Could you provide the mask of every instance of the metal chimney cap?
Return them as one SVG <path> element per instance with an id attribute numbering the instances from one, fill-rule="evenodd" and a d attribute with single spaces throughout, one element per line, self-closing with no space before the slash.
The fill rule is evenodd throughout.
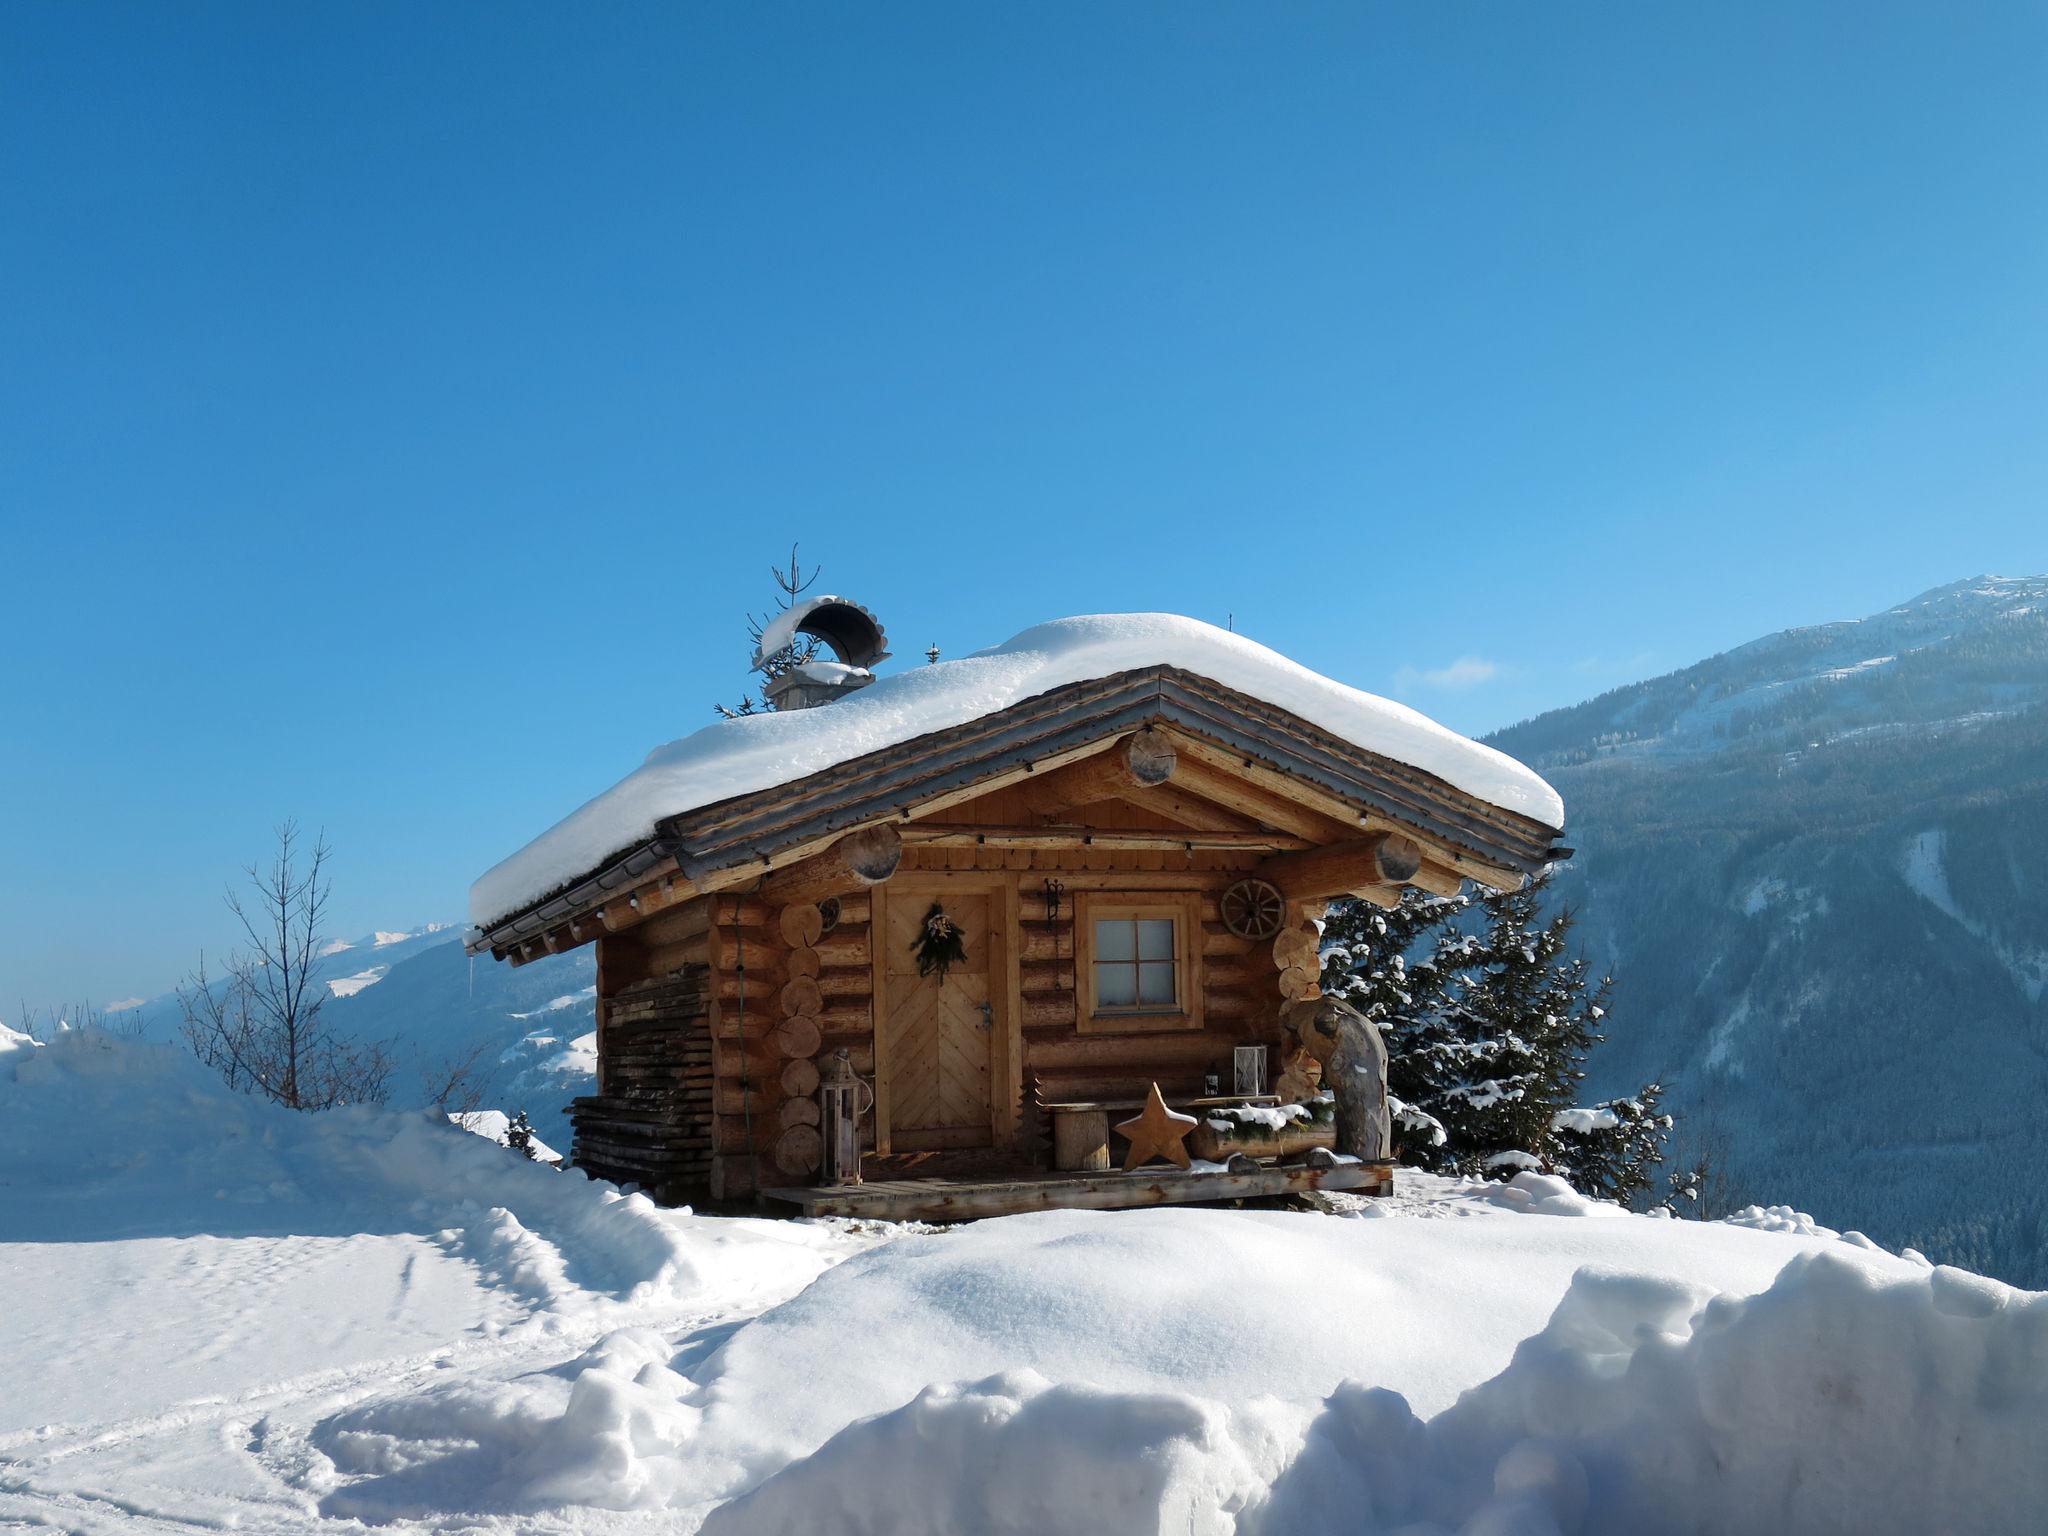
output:
<path id="1" fill-rule="evenodd" d="M 765 627 L 752 659 L 755 670 L 764 670 L 770 658 L 787 649 L 799 635 L 809 635 L 827 645 L 844 665 L 868 669 L 889 657 L 886 635 L 878 618 L 864 606 L 843 597 L 828 595 L 808 599 L 785 610 Z"/>

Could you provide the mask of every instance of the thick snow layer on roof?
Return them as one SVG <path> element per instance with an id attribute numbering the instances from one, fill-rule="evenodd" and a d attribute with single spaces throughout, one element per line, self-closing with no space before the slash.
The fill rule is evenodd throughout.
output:
<path id="1" fill-rule="evenodd" d="M 1340 684 L 1240 635 L 1183 616 L 1149 613 L 1067 618 L 1033 627 L 996 647 L 963 658 L 905 670 L 823 708 L 725 719 L 652 752 L 640 768 L 482 876 L 471 889 L 471 920 L 483 927 L 550 894 L 651 836 L 659 820 L 791 781 L 859 756 L 974 720 L 1058 687 L 1162 665 L 1180 668 L 1284 709 L 1353 744 L 1436 776 L 1474 797 L 1561 830 L 1562 800 L 1540 776 L 1502 753 L 1457 734 L 1404 705 Z"/>

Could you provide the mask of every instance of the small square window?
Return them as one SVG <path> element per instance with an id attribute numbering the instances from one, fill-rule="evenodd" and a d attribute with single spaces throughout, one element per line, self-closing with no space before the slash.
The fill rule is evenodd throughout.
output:
<path id="1" fill-rule="evenodd" d="M 1087 892 L 1077 901 L 1076 926 L 1080 949 L 1082 1004 L 1079 1014 L 1081 1030 L 1124 1031 L 1201 1027 L 1199 985 L 1192 947 L 1200 933 L 1200 896 L 1192 892 L 1166 892 L 1142 896 Z"/>

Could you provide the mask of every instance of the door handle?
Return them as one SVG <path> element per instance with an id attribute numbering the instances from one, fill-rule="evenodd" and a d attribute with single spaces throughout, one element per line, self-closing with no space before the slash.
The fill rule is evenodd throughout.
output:
<path id="1" fill-rule="evenodd" d="M 979 1006 L 981 1017 L 981 1027 L 992 1032 L 992 1003 L 984 1000 Z"/>

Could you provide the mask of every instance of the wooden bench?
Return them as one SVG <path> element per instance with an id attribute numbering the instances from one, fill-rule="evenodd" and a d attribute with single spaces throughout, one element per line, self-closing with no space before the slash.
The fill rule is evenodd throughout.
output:
<path id="1" fill-rule="evenodd" d="M 1135 1113 L 1143 1109 L 1146 1099 L 1135 1098 L 1121 1101 L 1050 1103 L 1042 1106 L 1051 1120 L 1054 1168 L 1059 1171 L 1107 1171 L 1111 1166 L 1109 1149 L 1111 1112 Z M 1188 1112 L 1247 1104 L 1271 1106 L 1281 1102 L 1276 1094 L 1201 1097 L 1174 1101 L 1170 1107 Z"/>

